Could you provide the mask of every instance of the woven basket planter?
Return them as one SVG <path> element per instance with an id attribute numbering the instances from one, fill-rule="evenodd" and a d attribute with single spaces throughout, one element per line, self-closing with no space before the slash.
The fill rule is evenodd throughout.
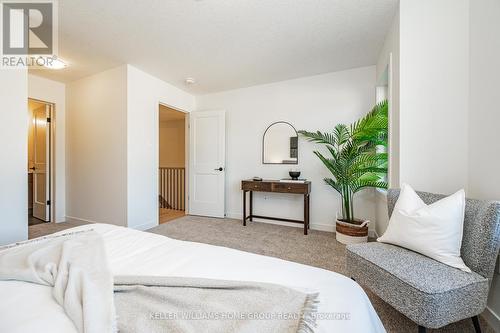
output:
<path id="1" fill-rule="evenodd" d="M 367 242 L 368 238 L 368 226 L 370 222 L 369 220 L 356 220 L 352 222 L 348 222 L 344 220 L 337 218 L 336 223 L 336 240 L 343 244 L 350 244 L 363 243 Z"/>

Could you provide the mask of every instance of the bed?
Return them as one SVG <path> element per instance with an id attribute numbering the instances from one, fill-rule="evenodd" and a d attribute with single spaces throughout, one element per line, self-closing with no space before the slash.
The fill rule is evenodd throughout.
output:
<path id="1" fill-rule="evenodd" d="M 91 224 L 62 231 L 57 234 L 80 230 L 93 229 L 103 236 L 110 266 L 114 275 L 141 275 L 195 277 L 216 279 L 265 282 L 283 285 L 302 291 L 319 291 L 319 299 L 317 327 L 316 332 L 385 332 L 385 329 L 365 293 L 359 285 L 345 276 L 329 271 L 283 260 L 212 245 L 176 240 L 164 236 L 106 224 Z M 69 333 L 76 332 L 75 328 L 62 309 L 53 299 L 49 287 L 18 281 L 0 281 L 0 332 L 36 332 Z"/>

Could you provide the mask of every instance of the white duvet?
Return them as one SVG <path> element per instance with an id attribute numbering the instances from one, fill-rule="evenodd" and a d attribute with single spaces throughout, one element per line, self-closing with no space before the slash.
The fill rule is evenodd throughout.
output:
<path id="1" fill-rule="evenodd" d="M 386 332 L 365 293 L 359 285 L 345 276 L 325 270 L 278 259 L 211 245 L 176 240 L 163 236 L 105 224 L 93 224 L 70 229 L 77 230 L 94 229 L 103 236 L 111 270 L 114 275 L 142 275 L 196 277 L 229 280 L 258 281 L 278 284 L 305 291 L 318 291 L 320 295 L 316 332 Z M 50 287 L 17 281 L 0 281 L 0 332 L 39 333 L 76 333 L 76 329 L 52 296 Z"/>

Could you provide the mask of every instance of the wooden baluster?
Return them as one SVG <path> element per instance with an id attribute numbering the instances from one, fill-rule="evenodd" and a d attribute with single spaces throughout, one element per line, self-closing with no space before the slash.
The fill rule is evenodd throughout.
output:
<path id="1" fill-rule="evenodd" d="M 177 210 L 181 210 L 181 169 L 177 169 Z"/>
<path id="2" fill-rule="evenodd" d="M 174 180 L 173 184 L 174 190 L 174 203 L 175 201 L 174 209 L 176 210 L 178 209 L 177 194 L 178 190 L 177 188 L 177 184 L 178 170 L 176 169 L 174 169 Z"/>

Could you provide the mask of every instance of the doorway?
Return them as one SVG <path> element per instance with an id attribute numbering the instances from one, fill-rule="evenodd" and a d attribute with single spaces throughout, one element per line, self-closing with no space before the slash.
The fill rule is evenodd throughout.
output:
<path id="1" fill-rule="evenodd" d="M 51 221 L 51 197 L 52 193 L 51 184 L 52 138 L 51 123 L 51 118 L 53 110 L 53 104 L 32 99 L 28 99 L 28 163 L 27 167 L 28 187 L 28 225 L 34 225 Z"/>
<path id="2" fill-rule="evenodd" d="M 158 179 L 159 217 L 159 223 L 165 223 L 178 218 L 184 216 L 186 211 L 186 194 L 187 190 L 186 185 L 186 113 L 161 104 L 159 106 L 159 171 Z"/>
<path id="3" fill-rule="evenodd" d="M 207 110 L 205 111 L 190 112 L 190 131 L 189 168 L 190 172 L 189 181 L 189 191 L 190 195 L 189 208 L 190 215 L 195 215 L 221 218 L 225 218 L 225 177 L 226 173 L 225 160 L 225 110 Z M 241 147 L 242 152 L 246 147 Z"/>

